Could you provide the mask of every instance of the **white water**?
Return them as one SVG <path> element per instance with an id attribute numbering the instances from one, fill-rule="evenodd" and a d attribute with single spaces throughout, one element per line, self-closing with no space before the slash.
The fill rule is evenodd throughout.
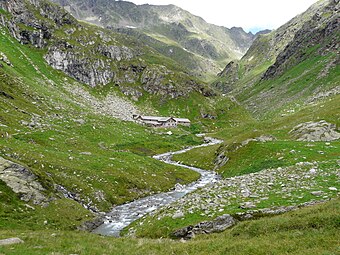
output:
<path id="1" fill-rule="evenodd" d="M 210 183 L 212 183 L 219 179 L 219 175 L 212 171 L 208 171 L 198 168 L 180 164 L 171 160 L 172 155 L 183 153 L 195 148 L 204 147 L 222 143 L 222 141 L 211 138 L 205 138 L 208 142 L 204 144 L 187 148 L 179 151 L 166 153 L 152 157 L 169 164 L 177 166 L 184 167 L 197 172 L 201 174 L 200 179 L 187 185 L 182 185 L 176 184 L 175 190 L 154 195 L 142 198 L 113 208 L 112 211 L 106 214 L 104 223 L 92 232 L 103 235 L 119 236 L 121 230 L 133 222 L 147 214 L 159 208 L 175 201 L 187 194 Z"/>

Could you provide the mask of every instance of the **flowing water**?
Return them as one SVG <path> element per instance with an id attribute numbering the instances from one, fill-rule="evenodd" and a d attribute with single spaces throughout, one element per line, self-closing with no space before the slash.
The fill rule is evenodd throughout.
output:
<path id="1" fill-rule="evenodd" d="M 92 232 L 103 235 L 119 236 L 121 230 L 133 222 L 147 214 L 159 208 L 175 201 L 187 194 L 210 183 L 216 182 L 219 178 L 219 175 L 212 171 L 208 171 L 198 168 L 185 165 L 172 161 L 171 159 L 173 154 L 180 154 L 195 148 L 210 146 L 221 143 L 223 141 L 211 138 L 205 138 L 206 143 L 196 146 L 189 147 L 180 151 L 164 153 L 164 154 L 154 156 L 154 158 L 169 164 L 177 166 L 184 167 L 197 172 L 201 175 L 200 179 L 187 185 L 176 184 L 175 189 L 171 191 L 157 194 L 142 198 L 113 208 L 110 212 L 106 214 L 104 223 Z"/>

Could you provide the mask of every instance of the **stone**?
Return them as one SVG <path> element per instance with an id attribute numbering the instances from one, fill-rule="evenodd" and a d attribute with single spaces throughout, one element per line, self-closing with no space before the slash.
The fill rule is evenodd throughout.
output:
<path id="1" fill-rule="evenodd" d="M 175 212 L 172 217 L 173 219 L 182 218 L 184 217 L 184 213 L 180 211 L 179 212 Z"/>
<path id="2" fill-rule="evenodd" d="M 10 62 L 6 55 L 2 52 L 0 52 L 0 61 L 4 62 L 6 64 L 11 67 L 13 67 L 12 63 Z"/>
<path id="3" fill-rule="evenodd" d="M 81 125 L 85 124 L 85 120 L 83 119 L 74 119 L 74 123 L 75 122 Z"/>
<path id="4" fill-rule="evenodd" d="M 20 195 L 21 200 L 28 202 L 30 201 L 36 204 L 41 204 L 47 201 L 47 199 L 43 193 L 45 190 L 42 186 L 38 181 L 38 177 L 35 175 L 28 169 L 20 165 L 0 157 L 0 180 L 4 181 L 8 187 L 9 187 L 16 193 Z"/>
<path id="5" fill-rule="evenodd" d="M 92 153 L 90 152 L 81 152 L 78 154 L 83 155 L 92 155 Z"/>
<path id="6" fill-rule="evenodd" d="M 179 183 L 176 183 L 175 186 L 175 191 L 182 191 L 184 188 L 184 186 Z"/>
<path id="7" fill-rule="evenodd" d="M 0 246 L 10 245 L 24 243 L 24 241 L 19 238 L 15 237 L 16 238 L 12 238 L 4 239 L 0 240 Z"/>
<path id="8" fill-rule="evenodd" d="M 246 202 L 242 204 L 241 203 L 240 208 L 245 209 L 257 208 L 256 207 L 256 205 L 252 202 Z"/>
<path id="9" fill-rule="evenodd" d="M 173 232 L 172 236 L 176 238 L 190 239 L 199 234 L 207 234 L 221 232 L 235 225 L 237 222 L 231 215 L 227 214 L 220 216 L 211 221 L 207 221 L 201 222 L 197 224 L 194 226 L 191 225 L 180 229 Z"/>
<path id="10" fill-rule="evenodd" d="M 329 187 L 329 190 L 332 191 L 336 191 L 339 190 L 335 187 Z"/>
<path id="11" fill-rule="evenodd" d="M 251 194 L 251 192 L 247 189 L 243 190 L 241 190 L 241 193 L 243 197 L 249 197 Z"/>
<path id="12" fill-rule="evenodd" d="M 317 171 L 315 168 L 313 168 L 309 170 L 309 173 L 314 175 L 315 173 L 316 175 Z"/>
<path id="13" fill-rule="evenodd" d="M 323 195 L 323 191 L 314 191 L 310 192 L 310 193 L 315 196 L 319 196 Z"/>
<path id="14" fill-rule="evenodd" d="M 236 220 L 230 215 L 229 214 L 225 214 L 225 215 L 220 216 L 215 219 L 214 220 L 200 223 L 195 226 L 194 229 L 198 229 L 198 231 L 194 231 L 195 234 L 197 234 L 201 232 L 208 233 L 222 232 L 223 231 L 235 225 L 236 224 Z"/>
<path id="15" fill-rule="evenodd" d="M 299 141 L 306 141 L 310 142 L 315 141 L 325 141 L 329 142 L 330 141 L 337 140 L 340 138 L 340 134 L 338 131 L 337 133 L 337 128 L 335 124 L 332 124 L 327 122 L 323 120 L 322 120 L 318 122 L 310 122 L 302 123 L 296 126 L 289 132 L 293 138 L 294 138 Z"/>

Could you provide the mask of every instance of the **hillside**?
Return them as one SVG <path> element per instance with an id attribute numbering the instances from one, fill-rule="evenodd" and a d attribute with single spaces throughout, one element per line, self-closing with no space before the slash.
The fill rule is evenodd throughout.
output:
<path id="1" fill-rule="evenodd" d="M 144 38 L 144 43 L 146 43 L 163 54 L 179 62 L 180 64 L 188 67 L 192 73 L 197 74 L 203 73 L 203 78 L 215 74 L 230 60 L 241 58 L 250 46 L 255 37 L 253 34 L 244 32 L 242 28 L 238 28 L 234 27 L 230 29 L 210 24 L 206 22 L 201 18 L 194 15 L 176 6 L 172 5 L 159 6 L 155 5 L 136 5 L 132 3 L 123 1 L 109 1 L 105 0 L 87 1 L 80 0 L 76 1 L 58 0 L 53 1 L 60 4 L 67 10 L 70 11 L 75 18 L 82 20 L 104 27 L 108 27 L 116 29 L 123 33 L 134 34 L 138 31 L 150 38 L 148 39 Z M 152 39 L 158 41 L 152 43 Z"/>
<path id="2" fill-rule="evenodd" d="M 62 211 L 65 206 L 73 218 L 79 209 L 78 203 L 93 211 L 106 210 L 114 204 L 118 204 L 162 190 L 168 190 L 177 182 L 189 182 L 197 178 L 197 174 L 182 169 L 164 165 L 148 156 L 190 144 L 197 144 L 201 140 L 181 129 L 171 136 L 136 124 L 131 121 L 133 113 L 141 112 L 145 109 L 155 112 L 152 103 L 136 105 L 119 90 L 110 89 L 109 85 L 104 86 L 105 70 L 95 69 L 91 63 L 91 53 L 80 52 L 86 34 L 82 32 L 83 40 L 69 38 L 70 44 L 62 39 L 65 30 L 79 29 L 83 32 L 90 32 L 93 27 L 80 24 L 56 6 L 45 2 L 34 1 L 35 5 L 17 1 L 4 6 L 0 14 L 5 22 L 1 25 L 0 106 L 0 125 L 1 177 L 7 170 L 10 177 L 5 182 L 1 181 L 1 218 L 7 220 L 10 210 L 24 210 L 24 214 L 33 221 L 37 220 L 34 212 L 24 207 L 27 202 L 50 205 L 52 209 L 56 202 Z M 5 185 L 14 185 L 17 177 L 23 184 L 30 178 L 15 171 L 21 168 L 38 183 L 39 192 L 30 198 L 31 192 L 35 192 L 34 184 L 15 191 L 19 193 L 28 194 L 24 202 Z M 159 100 L 163 100 L 164 113 L 171 111 L 164 101 L 172 97 L 170 92 L 162 97 L 154 96 L 154 101 L 157 105 Z M 74 57 L 59 60 L 60 66 L 50 63 L 50 58 L 66 53 Z M 6 204 L 9 197 L 18 197 L 14 204 Z M 44 22 L 47 27 L 40 36 L 40 22 Z M 202 103 L 202 95 L 198 93 L 190 98 L 195 102 L 195 96 Z M 102 61 L 110 62 L 110 58 L 103 56 Z M 55 17 L 63 16 L 62 24 Z M 98 82 L 95 88 L 91 88 L 92 82 Z M 65 196 L 75 201 L 61 200 Z M 78 67 L 77 71 L 71 72 L 73 66 Z M 6 220 L 7 224 L 18 224 L 14 222 Z M 29 225 L 31 221 L 27 220 L 23 225 Z M 147 70 L 156 78 L 158 76 Z M 153 178 L 159 180 L 154 183 Z M 129 62 L 124 63 L 129 66 Z"/>
<path id="3" fill-rule="evenodd" d="M 339 58 L 337 42 L 339 41 L 339 27 L 337 15 L 339 6 L 338 1 L 319 1 L 304 13 L 296 17 L 278 29 L 266 35 L 262 35 L 258 37 L 245 55 L 239 62 L 235 61 L 228 64 L 214 85 L 225 93 L 230 92 L 252 112 L 259 117 L 267 113 L 275 111 L 279 114 L 286 114 L 304 105 L 315 102 L 319 99 L 339 94 L 339 64 Z"/>
<path id="4" fill-rule="evenodd" d="M 37 1 L 38 9 L 27 8 L 20 1 L 6 3 L 3 10 L 9 10 L 9 21 L 4 20 L 4 26 L 8 27 L 11 35 L 23 44 L 30 44 L 45 51 L 44 58 L 48 64 L 57 70 L 61 71 L 80 82 L 98 88 L 98 93 L 106 93 L 110 91 L 114 91 L 140 103 L 143 107 L 147 105 L 149 113 L 155 111 L 153 107 L 167 115 L 172 111 L 176 111 L 180 116 L 183 109 L 179 110 L 171 107 L 171 99 L 191 100 L 193 104 L 202 104 L 203 98 L 215 95 L 214 91 L 205 83 L 194 77 L 188 75 L 187 70 L 170 59 L 156 52 L 149 47 L 142 44 L 136 39 L 83 23 L 80 23 L 56 5 Z M 194 117 L 205 111 L 204 106 L 185 112 L 190 117 Z"/>

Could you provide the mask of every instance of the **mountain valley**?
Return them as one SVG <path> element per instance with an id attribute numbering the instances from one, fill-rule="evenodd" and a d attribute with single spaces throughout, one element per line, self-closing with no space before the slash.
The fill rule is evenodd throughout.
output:
<path id="1" fill-rule="evenodd" d="M 340 129 L 339 0 L 321 0 L 276 30 L 250 34 L 239 28 L 226 28 L 209 24 L 202 19 L 176 6 L 137 5 L 123 1 L 93 0 L 1 0 L 0 8 L 0 239 L 19 237 L 22 243 L 11 245 L 0 245 L 0 254 L 334 254 L 339 250 Z M 189 187 L 201 177 L 192 167 L 216 172 L 214 181 L 162 207 L 153 209 L 122 230 L 120 238 L 96 235 L 90 231 L 107 220 L 106 216 L 115 207 L 153 195 Z M 190 119 L 192 125 L 173 128 L 158 128 L 142 125 L 133 119 L 133 115 L 166 116 Z M 155 155 L 186 149 L 184 153 L 171 155 L 173 164 L 157 160 Z M 208 145 L 208 137 L 219 139 L 224 142 Z"/>

